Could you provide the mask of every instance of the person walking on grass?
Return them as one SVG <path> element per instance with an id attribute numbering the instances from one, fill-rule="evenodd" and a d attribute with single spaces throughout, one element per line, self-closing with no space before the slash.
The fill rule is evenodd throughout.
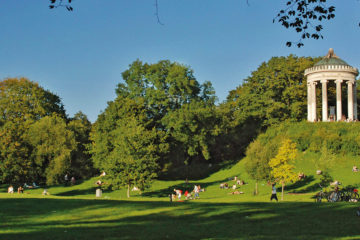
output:
<path id="1" fill-rule="evenodd" d="M 199 190 L 200 192 L 199 186 L 195 185 L 194 186 L 194 190 L 193 190 L 195 194 L 194 199 L 199 198 L 200 198 L 199 195 Z"/>
<path id="2" fill-rule="evenodd" d="M 274 199 L 277 201 L 278 201 L 277 194 L 276 193 L 276 189 L 275 184 L 276 183 L 272 184 L 272 194 L 270 200 L 271 202 L 273 198 Z"/>

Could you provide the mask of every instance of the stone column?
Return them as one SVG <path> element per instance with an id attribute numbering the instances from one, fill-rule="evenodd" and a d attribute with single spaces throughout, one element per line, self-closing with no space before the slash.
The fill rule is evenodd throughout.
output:
<path id="1" fill-rule="evenodd" d="M 312 114 L 311 107 L 312 107 L 311 102 L 311 83 L 309 82 L 307 82 L 307 114 L 308 112 L 307 116 L 307 120 L 309 121 L 312 121 L 312 119 L 311 112 Z"/>
<path id="2" fill-rule="evenodd" d="M 341 100 L 342 102 L 341 91 L 341 86 L 342 80 L 339 80 L 339 79 L 335 81 L 336 85 L 336 101 L 337 105 L 336 106 L 336 112 L 337 118 L 336 116 L 337 121 L 340 121 L 342 117 L 342 104 Z"/>
<path id="3" fill-rule="evenodd" d="M 317 120 L 316 107 L 316 86 L 317 82 L 311 82 L 311 112 L 312 110 L 311 117 L 312 117 L 311 121 L 314 122 Z"/>
<path id="4" fill-rule="evenodd" d="M 348 117 L 349 121 L 353 121 L 354 119 L 354 110 L 353 93 L 353 82 L 349 81 L 347 82 L 348 86 Z"/>
<path id="5" fill-rule="evenodd" d="M 357 108 L 357 86 L 356 82 L 354 82 L 353 89 L 353 99 L 354 111 L 353 109 L 354 115 L 354 120 L 357 120 L 358 119 Z"/>
<path id="6" fill-rule="evenodd" d="M 327 89 L 327 80 L 321 80 L 322 86 L 322 121 L 328 121 L 328 106 Z"/>

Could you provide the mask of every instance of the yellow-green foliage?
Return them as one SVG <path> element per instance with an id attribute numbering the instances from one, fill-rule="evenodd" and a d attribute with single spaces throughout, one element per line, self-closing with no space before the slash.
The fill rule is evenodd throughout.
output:
<path id="1" fill-rule="evenodd" d="M 272 168 L 271 173 L 274 178 L 284 184 L 287 183 L 291 182 L 295 182 L 297 179 L 297 174 L 293 171 L 295 167 L 291 164 L 293 163 L 295 159 L 297 154 L 296 144 L 294 143 L 289 139 L 285 139 L 280 147 L 277 155 L 269 161 L 269 166 Z"/>

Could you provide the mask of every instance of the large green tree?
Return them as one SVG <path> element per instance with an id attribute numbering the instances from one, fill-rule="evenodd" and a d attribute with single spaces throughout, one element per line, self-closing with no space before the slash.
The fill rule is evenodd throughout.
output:
<path id="1" fill-rule="evenodd" d="M 248 148 L 246 152 L 245 165 L 245 169 L 251 178 L 255 181 L 255 194 L 258 195 L 258 185 L 259 181 L 271 180 L 271 169 L 269 165 L 269 160 L 273 157 L 276 150 L 276 146 L 268 144 L 268 145 L 263 144 L 260 139 L 256 139 Z"/>
<path id="2" fill-rule="evenodd" d="M 153 126 L 152 119 L 147 119 L 147 112 L 142 98 L 134 99 L 118 96 L 116 100 L 109 103 L 108 107 L 99 117 L 91 134 L 92 144 L 91 151 L 93 154 L 93 160 L 96 167 L 101 170 L 106 172 L 111 185 L 114 189 L 123 187 L 127 187 L 127 194 L 130 198 L 130 190 L 132 186 L 136 186 L 142 190 L 148 187 L 157 174 L 159 167 L 158 161 L 162 154 L 166 153 L 168 149 L 165 132 Z"/>
<path id="3" fill-rule="evenodd" d="M 31 157 L 33 168 L 33 173 L 36 177 L 36 179 L 46 181 L 47 184 L 51 184 L 60 183 L 63 179 L 63 177 L 70 168 L 71 166 L 71 154 L 76 148 L 76 143 L 74 133 L 67 129 L 65 120 L 58 116 L 54 115 L 52 116 L 47 116 L 43 118 L 31 125 L 28 131 L 28 140 L 33 148 Z"/>
<path id="4" fill-rule="evenodd" d="M 73 132 L 75 137 L 76 143 L 76 148 L 71 154 L 71 165 L 70 170 L 71 174 L 76 176 L 79 178 L 85 178 L 89 177 L 93 175 L 95 171 L 91 158 L 91 154 L 89 153 L 88 148 L 91 144 L 90 135 L 92 125 L 85 114 L 81 112 L 78 112 L 72 117 L 66 127 Z"/>
<path id="5" fill-rule="evenodd" d="M 50 116 L 53 112 L 64 118 L 66 117 L 64 108 L 59 97 L 49 91 L 45 90 L 36 83 L 24 78 L 8 78 L 0 82 L 0 127 L 5 121 L 22 122 L 29 120 L 38 120 L 45 116 Z"/>
<path id="6" fill-rule="evenodd" d="M 32 174 L 33 172 L 32 163 L 30 159 L 31 152 L 31 148 L 30 144 L 26 140 L 26 135 L 23 133 L 28 130 L 30 123 L 21 123 L 17 122 L 7 121 L 0 128 L 0 182 L 5 183 L 23 183 L 29 181 L 33 181 L 36 177 Z"/>
<path id="7" fill-rule="evenodd" d="M 286 57 L 273 57 L 267 62 L 262 63 L 256 71 L 252 72 L 251 76 L 245 79 L 244 83 L 230 93 L 226 101 L 231 105 L 235 120 L 239 123 L 244 122 L 248 117 L 261 122 L 262 126 L 269 126 L 283 121 L 287 119 L 298 121 L 306 118 L 307 108 L 307 100 L 306 96 L 307 92 L 306 80 L 303 74 L 305 69 L 314 65 L 320 58 L 300 57 L 292 55 Z"/>
<path id="8" fill-rule="evenodd" d="M 137 140 L 144 143 L 144 150 L 152 141 L 157 142 L 161 139 L 166 139 L 166 147 L 157 148 L 155 152 L 144 152 L 151 159 L 156 159 L 157 168 L 152 168 L 153 174 L 171 164 L 176 170 L 178 166 L 211 159 L 210 147 L 212 143 L 212 138 L 219 132 L 216 128 L 217 120 L 215 109 L 215 99 L 214 90 L 209 82 L 201 84 L 195 79 L 192 69 L 184 65 L 166 60 L 153 64 L 144 63 L 136 59 L 122 75 L 125 83 L 120 83 L 116 89 L 117 97 L 115 101 L 109 102 L 105 111 L 98 117 L 91 135 L 93 160 L 98 169 L 106 170 L 102 163 L 106 161 L 107 170 L 112 165 L 124 164 L 122 159 L 134 158 L 129 151 L 123 150 L 129 146 L 125 144 L 119 145 L 118 141 L 128 135 L 128 139 L 132 139 L 130 132 L 124 128 L 133 129 L 136 133 L 137 129 L 142 129 L 144 136 L 150 136 L 154 140 L 145 139 Z M 135 116 L 137 120 L 135 126 L 128 126 L 124 124 L 133 120 Z M 123 154 L 130 154 L 127 158 Z"/>
<path id="9" fill-rule="evenodd" d="M 222 131 L 220 135 L 216 137 L 215 155 L 227 159 L 237 159 L 244 154 L 249 143 L 254 140 L 256 136 L 270 126 L 286 120 L 299 121 L 306 119 L 307 107 L 307 91 L 306 80 L 303 73 L 305 69 L 314 65 L 320 58 L 300 57 L 291 55 L 287 57 L 273 57 L 268 61 L 263 63 L 247 78 L 235 89 L 230 92 L 225 102 L 219 105 L 217 111 L 221 118 L 220 127 Z"/>
<path id="10" fill-rule="evenodd" d="M 49 91 L 45 90 L 36 83 L 24 78 L 10 78 L 0 81 L 0 172 L 0 182 L 7 182 L 18 183 L 36 180 L 36 176 L 31 158 L 33 146 L 28 142 L 27 133 L 31 126 L 37 121 L 46 116 L 50 116 L 55 113 L 62 118 L 66 117 L 63 105 L 59 97 Z"/>
<path id="11" fill-rule="evenodd" d="M 62 176 L 65 172 L 70 170 L 74 173 L 83 172 L 91 168 L 90 157 L 86 152 L 84 145 L 89 143 L 88 137 L 91 125 L 84 114 L 78 114 L 68 123 L 64 108 L 59 97 L 49 91 L 42 88 L 36 83 L 24 78 L 11 78 L 0 81 L 0 181 L 8 183 L 20 183 L 36 181 L 36 182 L 52 184 L 60 182 Z"/>
<path id="12" fill-rule="evenodd" d="M 139 98 L 143 99 L 147 118 L 152 120 L 151 124 L 157 128 L 165 131 L 168 135 L 168 140 L 171 150 L 169 154 L 163 158 L 171 161 L 175 158 L 172 154 L 175 150 L 182 163 L 194 160 L 210 159 L 209 148 L 211 141 L 208 137 L 216 133 L 213 129 L 216 122 L 214 119 L 215 115 L 215 92 L 210 82 L 206 82 L 201 85 L 195 78 L 192 69 L 187 66 L 174 62 L 163 60 L 153 64 L 144 63 L 138 60 L 132 63 L 127 70 L 121 74 L 126 84 L 119 84 L 116 90 L 118 95 L 133 99 Z M 185 137 L 184 138 L 184 134 L 189 134 Z"/>

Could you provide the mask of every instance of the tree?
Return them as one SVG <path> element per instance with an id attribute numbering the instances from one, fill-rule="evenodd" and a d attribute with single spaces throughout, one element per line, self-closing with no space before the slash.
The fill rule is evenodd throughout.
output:
<path id="1" fill-rule="evenodd" d="M 67 129 L 65 120 L 56 115 L 51 116 L 47 116 L 41 119 L 30 126 L 28 133 L 28 140 L 33 148 L 31 156 L 33 168 L 33 173 L 36 177 L 36 179 L 45 179 L 47 184 L 53 184 L 60 183 L 63 178 L 62 178 L 71 167 L 71 154 L 76 148 L 76 141 L 73 132 Z"/>
<path id="2" fill-rule="evenodd" d="M 91 134 L 92 144 L 91 149 L 95 166 L 106 172 L 114 189 L 123 187 L 127 187 L 127 196 L 130 197 L 130 190 L 132 186 L 136 186 L 142 190 L 148 187 L 153 179 L 157 176 L 157 172 L 159 168 L 158 160 L 162 154 L 166 153 L 168 149 L 168 145 L 165 141 L 167 136 L 163 131 L 154 127 L 151 119 L 147 119 L 147 112 L 144 106 L 144 102 L 142 98 L 135 100 L 119 96 L 114 102 L 110 102 L 108 108 L 99 117 Z"/>
<path id="3" fill-rule="evenodd" d="M 32 149 L 34 148 L 28 140 L 28 132 L 32 125 L 44 117 L 49 116 L 55 113 L 60 117 L 66 119 L 65 111 L 59 97 L 52 93 L 44 89 L 37 84 L 25 78 L 8 78 L 0 82 L 0 172 L 0 181 L 14 183 L 23 183 L 27 181 L 32 181 L 37 180 L 33 164 L 31 160 Z"/>
<path id="4" fill-rule="evenodd" d="M 234 159 L 238 158 L 244 154 L 248 145 L 255 139 L 257 135 L 271 126 L 287 120 L 294 121 L 299 121 L 306 119 L 307 105 L 307 91 L 306 80 L 303 74 L 305 69 L 313 66 L 320 58 L 298 57 L 291 55 L 286 57 L 273 57 L 268 61 L 261 64 L 243 83 L 234 90 L 230 91 L 226 101 L 217 107 L 216 112 L 220 117 L 219 125 L 222 132 L 215 139 L 216 145 L 214 154 L 217 158 L 226 159 Z"/>
<path id="5" fill-rule="evenodd" d="M 153 128 L 152 130 L 146 130 L 142 125 L 138 124 L 135 118 L 124 121 L 120 124 L 115 133 L 115 148 L 111 153 L 104 169 L 110 177 L 114 186 L 127 186 L 127 197 L 130 197 L 130 190 L 132 186 L 136 186 L 142 191 L 148 187 L 149 187 L 152 181 L 157 175 L 159 154 L 162 151 L 166 151 L 166 143 L 164 143 L 164 133 Z"/>
<path id="6" fill-rule="evenodd" d="M 32 163 L 30 159 L 31 147 L 26 140 L 26 135 L 24 134 L 28 129 L 30 123 L 21 123 L 17 122 L 7 121 L 0 128 L 0 181 L 3 183 L 10 183 L 14 184 L 23 183 L 28 181 L 32 181 L 35 179 L 32 173 Z"/>
<path id="7" fill-rule="evenodd" d="M 45 90 L 36 83 L 24 78 L 16 79 L 18 78 L 8 78 L 0 82 L 0 127 L 5 121 L 22 122 L 30 120 L 38 120 L 43 117 L 52 115 L 52 113 L 56 113 L 63 118 L 66 118 L 64 107 L 59 97 L 49 91 Z"/>
<path id="8" fill-rule="evenodd" d="M 72 151 L 71 156 L 71 163 L 70 172 L 79 178 L 84 178 L 92 176 L 95 170 L 91 159 L 91 155 L 88 151 L 88 147 L 91 143 L 90 136 L 92 125 L 85 114 L 81 112 L 76 113 L 67 125 L 67 128 L 73 132 L 75 137 L 76 143 L 76 150 Z"/>
<path id="9" fill-rule="evenodd" d="M 255 194 L 258 195 L 258 182 L 260 181 L 269 180 L 271 175 L 271 169 L 269 165 L 269 161 L 273 156 L 275 151 L 272 146 L 265 145 L 257 138 L 248 148 L 246 152 L 245 169 L 251 178 L 256 181 L 255 188 Z"/>
<path id="10" fill-rule="evenodd" d="M 173 153 L 176 154 L 182 164 L 186 162 L 188 163 L 195 159 L 200 161 L 204 159 L 210 159 L 210 155 L 208 149 L 211 142 L 210 135 L 216 134 L 215 127 L 215 92 L 210 82 L 200 84 L 194 76 L 193 71 L 190 67 L 174 62 L 167 60 L 163 60 L 153 64 L 144 63 L 136 59 L 122 75 L 126 84 L 119 84 L 116 90 L 117 95 L 133 99 L 143 99 L 146 111 L 146 117 L 150 120 L 152 125 L 147 127 L 155 127 L 164 131 L 168 134 L 168 141 L 171 150 L 168 156 L 164 156 L 163 162 L 169 161 L 173 161 Z M 185 132 L 191 135 L 184 137 Z M 203 139 L 206 135 L 207 139 Z"/>
<path id="11" fill-rule="evenodd" d="M 243 123 L 250 118 L 254 121 L 259 121 L 262 127 L 266 127 L 290 119 L 294 121 L 299 121 L 306 118 L 306 110 L 307 106 L 306 89 L 307 89 L 306 80 L 303 74 L 305 69 L 314 65 L 320 58 L 307 58 L 291 55 L 287 57 L 273 57 L 267 62 L 262 63 L 256 71 L 252 72 L 251 76 L 245 79 L 244 83 L 231 92 L 227 98 L 227 103 L 234 116 L 235 125 Z"/>
<path id="12" fill-rule="evenodd" d="M 282 200 L 283 200 L 285 184 L 297 181 L 297 174 L 292 170 L 295 168 L 291 163 L 295 160 L 297 152 L 296 145 L 297 144 L 293 143 L 290 139 L 285 139 L 282 143 L 276 156 L 269 161 L 269 165 L 271 168 L 271 175 L 278 181 L 282 184 Z"/>
<path id="13" fill-rule="evenodd" d="M 195 159 L 200 158 L 207 160 L 211 158 L 210 148 L 214 143 L 214 136 L 218 135 L 220 131 L 217 125 L 217 118 L 214 105 L 206 106 L 204 101 L 192 101 L 188 104 L 183 104 L 179 109 L 169 112 L 163 119 L 164 126 L 169 130 L 169 134 L 174 140 L 174 144 L 181 148 L 184 155 L 183 161 L 188 165 Z"/>

